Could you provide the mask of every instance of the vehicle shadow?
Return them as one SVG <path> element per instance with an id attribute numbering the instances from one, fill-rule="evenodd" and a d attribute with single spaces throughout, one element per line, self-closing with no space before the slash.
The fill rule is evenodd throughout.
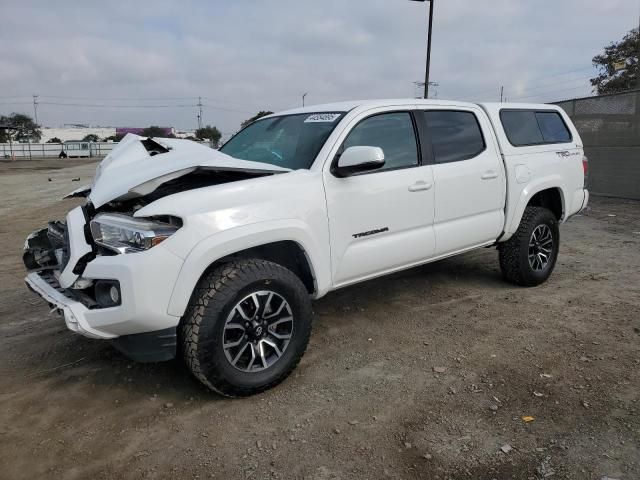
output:
<path id="1" fill-rule="evenodd" d="M 25 336 L 15 335 L 14 341 L 2 355 L 9 364 L 15 364 L 18 369 L 12 373 L 20 378 L 19 383 L 27 384 L 44 380 L 58 390 L 80 382 L 92 391 L 92 395 L 101 396 L 100 391 L 120 391 L 131 401 L 142 398 L 165 403 L 209 401 L 224 400 L 221 396 L 211 393 L 194 378 L 179 358 L 168 362 L 142 364 L 131 361 L 105 341 L 90 339 L 69 333 L 61 318 L 52 317 L 42 320 L 46 313 L 46 307 L 37 307 L 38 312 L 30 312 L 40 324 L 37 332 Z M 354 305 L 371 311 L 394 302 L 401 310 L 409 304 L 428 309 L 431 301 L 439 301 L 438 290 L 444 288 L 461 297 L 488 290 L 504 289 L 506 285 L 499 272 L 496 255 L 482 250 L 421 266 L 361 283 L 335 291 L 314 303 L 314 310 L 321 329 L 333 327 L 346 320 L 357 310 Z M 14 356 L 15 352 L 20 352 L 20 363 Z"/>
<path id="2" fill-rule="evenodd" d="M 460 295 L 477 290 L 500 290 L 511 285 L 502 278 L 499 268 L 497 252 L 486 249 L 475 251 L 448 258 L 370 280 L 337 290 L 315 302 L 316 309 L 326 309 L 331 311 L 359 301 L 366 302 L 372 307 L 379 302 L 385 304 L 406 295 L 414 296 L 423 294 L 422 302 L 428 307 L 430 300 L 427 296 L 440 290 L 457 291 Z"/>

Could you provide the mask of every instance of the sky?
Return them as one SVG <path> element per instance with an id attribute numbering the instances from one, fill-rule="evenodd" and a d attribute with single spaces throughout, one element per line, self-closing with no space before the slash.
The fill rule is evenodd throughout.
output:
<path id="1" fill-rule="evenodd" d="M 405 0 L 300 0 L 120 1 L 49 1 L 1 0 L 0 46 L 0 114 L 23 112 L 33 116 L 33 95 L 38 95 L 38 122 L 42 125 L 85 124 L 107 126 L 138 126 L 159 125 L 191 130 L 197 127 L 198 97 L 203 105 L 203 124 L 216 125 L 227 136 L 238 129 L 240 122 L 260 110 L 278 111 L 300 106 L 305 92 L 307 105 L 354 99 L 415 97 L 415 82 L 424 79 L 428 3 Z M 640 0 L 435 0 L 430 80 L 439 84 L 432 92 L 437 98 L 476 101 L 499 101 L 501 85 L 508 101 L 545 102 L 590 95 L 589 79 L 595 72 L 590 59 L 638 24 Z"/>

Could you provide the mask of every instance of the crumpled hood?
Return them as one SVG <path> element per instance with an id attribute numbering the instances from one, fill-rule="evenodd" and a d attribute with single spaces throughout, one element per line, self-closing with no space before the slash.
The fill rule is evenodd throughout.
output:
<path id="1" fill-rule="evenodd" d="M 225 171 L 238 171 L 276 173 L 291 171 L 285 168 L 259 162 L 240 160 L 190 140 L 159 138 L 148 139 L 134 134 L 127 134 L 119 143 L 103 160 L 98 166 L 88 198 L 96 208 L 114 200 L 132 198 L 148 194 L 164 183 L 187 174 L 198 168 Z M 162 147 L 160 154 L 148 148 L 149 141 Z"/>

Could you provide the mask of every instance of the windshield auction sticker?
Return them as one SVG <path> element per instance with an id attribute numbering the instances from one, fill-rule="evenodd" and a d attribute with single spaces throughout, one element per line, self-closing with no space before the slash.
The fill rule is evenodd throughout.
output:
<path id="1" fill-rule="evenodd" d="M 310 115 L 304 122 L 306 123 L 317 122 L 333 122 L 340 117 L 340 114 L 334 113 L 321 113 L 317 114 Z"/>

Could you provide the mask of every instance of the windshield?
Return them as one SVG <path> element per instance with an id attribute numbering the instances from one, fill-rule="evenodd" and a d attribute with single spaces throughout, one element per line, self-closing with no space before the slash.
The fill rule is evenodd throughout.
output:
<path id="1" fill-rule="evenodd" d="M 290 169 L 309 169 L 327 138 L 343 116 L 345 112 L 323 112 L 321 113 L 309 113 L 277 116 L 259 120 L 242 130 L 228 141 L 219 151 L 238 159 L 267 163 Z"/>

